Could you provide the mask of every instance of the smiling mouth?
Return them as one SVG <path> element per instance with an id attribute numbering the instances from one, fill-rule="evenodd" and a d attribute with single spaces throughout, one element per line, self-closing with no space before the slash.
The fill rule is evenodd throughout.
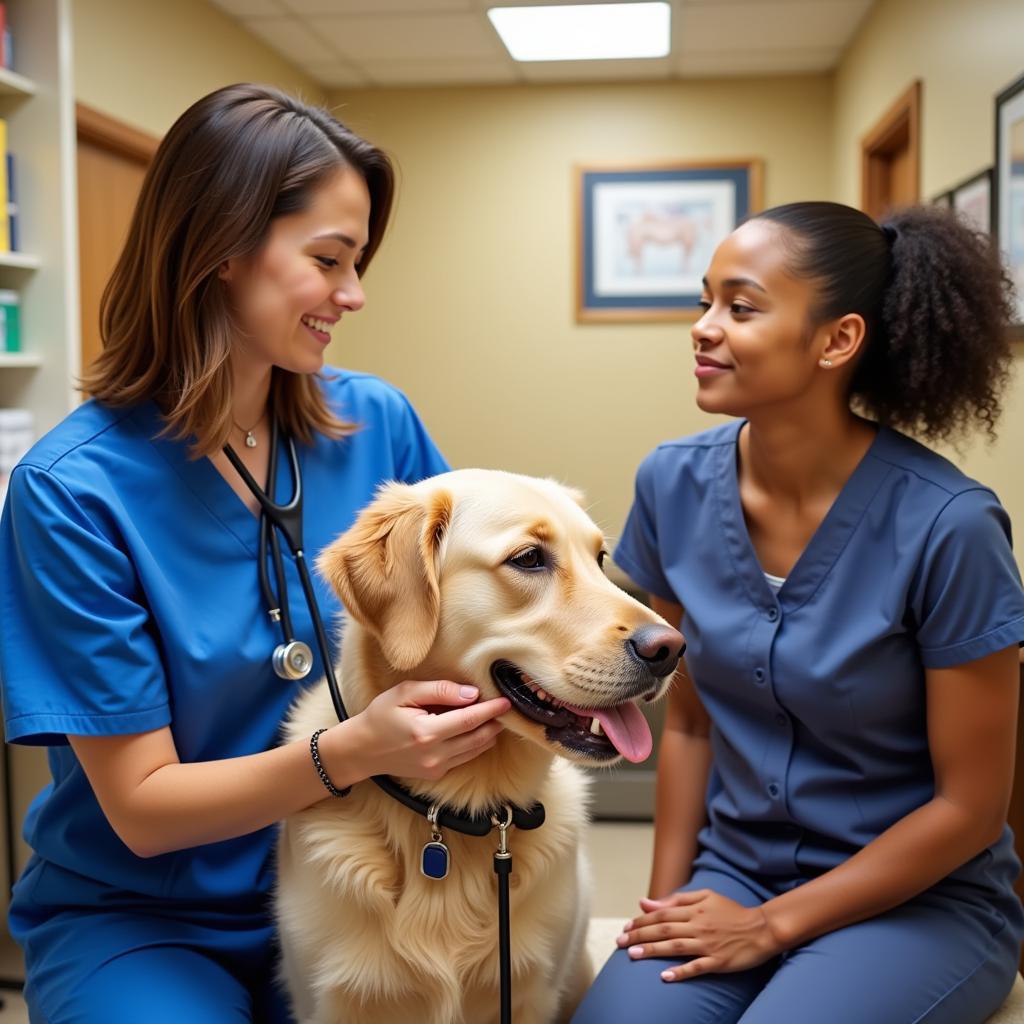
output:
<path id="1" fill-rule="evenodd" d="M 544 726 L 547 739 L 575 753 L 597 761 L 612 761 L 621 755 L 634 764 L 647 759 L 654 743 L 645 717 L 631 700 L 611 707 L 583 708 L 569 704 L 547 693 L 527 675 L 509 661 L 497 661 L 491 668 L 491 674 L 500 692 L 509 699 L 514 709 L 529 720 Z M 645 696 L 648 700 L 655 695 L 655 687 Z"/>
<path id="2" fill-rule="evenodd" d="M 324 319 L 307 316 L 303 316 L 299 320 L 307 330 L 322 344 L 328 344 L 331 340 L 331 333 L 332 323 Z"/>

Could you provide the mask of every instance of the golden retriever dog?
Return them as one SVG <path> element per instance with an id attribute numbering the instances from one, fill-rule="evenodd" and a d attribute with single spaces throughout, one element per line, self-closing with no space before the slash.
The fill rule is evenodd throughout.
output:
<path id="1" fill-rule="evenodd" d="M 646 760 L 652 748 L 651 732 L 635 701 L 660 697 L 676 667 L 683 644 L 678 632 L 603 576 L 604 537 L 582 508 L 579 495 L 554 482 L 487 470 L 461 470 L 409 485 L 387 484 L 346 533 L 324 551 L 317 563 L 346 608 L 337 677 L 349 715 L 359 713 L 379 693 L 405 679 L 446 679 L 477 685 L 483 698 L 505 694 L 513 704 L 494 747 L 435 781 L 398 780 L 427 802 L 470 814 L 542 802 L 547 821 L 537 830 L 510 830 L 512 995 L 516 1024 L 547 1024 L 568 1019 L 593 975 L 585 948 L 588 878 L 581 839 L 587 817 L 587 780 L 578 767 Z M 442 881 L 421 874 L 421 852 L 432 833 L 428 822 L 369 781 L 355 785 L 346 799 L 326 800 L 288 819 L 281 828 L 277 909 L 286 979 L 297 1018 L 304 1024 L 481 1024 L 499 1020 L 499 990 L 496 877 L 492 866 L 498 831 L 482 838 L 444 830 L 452 867 Z M 285 727 L 288 739 L 307 739 L 315 729 L 337 720 L 325 681 L 300 696 Z"/>

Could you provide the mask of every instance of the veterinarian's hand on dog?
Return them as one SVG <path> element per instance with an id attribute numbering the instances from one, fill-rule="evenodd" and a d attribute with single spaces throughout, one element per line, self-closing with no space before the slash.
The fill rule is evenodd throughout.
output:
<path id="1" fill-rule="evenodd" d="M 626 924 L 616 943 L 621 947 L 627 947 L 631 959 L 661 958 L 681 956 L 692 957 L 688 962 L 665 970 L 660 974 L 664 981 L 676 981 L 704 974 L 746 970 L 765 962 L 782 951 L 760 907 L 748 908 L 709 889 L 675 893 L 663 899 L 641 899 L 640 906 L 644 913 Z"/>
<path id="2" fill-rule="evenodd" d="M 477 687 L 442 681 L 405 681 L 378 695 L 352 722 L 360 726 L 362 747 L 372 774 L 385 774 L 437 781 L 453 768 L 473 759 L 494 745 L 503 727 L 495 719 L 511 710 L 510 701 L 502 697 L 476 703 L 480 695 Z"/>

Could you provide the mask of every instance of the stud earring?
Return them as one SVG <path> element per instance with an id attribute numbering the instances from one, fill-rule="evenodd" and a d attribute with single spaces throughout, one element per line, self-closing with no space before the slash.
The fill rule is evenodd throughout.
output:
<path id="1" fill-rule="evenodd" d="M 832 360 L 825 358 L 820 360 L 820 365 L 827 368 L 832 366 Z"/>

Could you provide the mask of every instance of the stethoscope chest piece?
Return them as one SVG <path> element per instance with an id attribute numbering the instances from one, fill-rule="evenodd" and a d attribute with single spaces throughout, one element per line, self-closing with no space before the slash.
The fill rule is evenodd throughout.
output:
<path id="1" fill-rule="evenodd" d="M 294 557 L 325 666 L 329 659 L 329 651 L 313 589 L 305 563 L 302 536 L 302 488 L 301 471 L 292 437 L 285 438 L 293 489 L 292 499 L 285 505 L 275 502 L 273 495 L 276 476 L 279 431 L 277 419 L 271 414 L 271 449 L 268 466 L 268 485 L 266 490 L 260 487 L 229 444 L 224 447 L 225 454 L 261 506 L 259 536 L 258 578 L 270 619 L 281 626 L 282 640 L 274 649 L 271 660 L 275 675 L 286 681 L 302 680 L 309 675 L 314 661 L 311 647 L 306 643 L 296 639 L 288 604 L 287 585 L 277 532 L 283 535 Z M 273 564 L 277 585 L 277 595 L 272 591 L 267 567 L 268 553 Z"/>
<path id="2" fill-rule="evenodd" d="M 281 678 L 287 680 L 299 680 L 305 678 L 310 672 L 313 662 L 313 657 L 311 649 L 305 642 L 295 640 L 280 644 L 275 649 L 272 656 L 272 663 L 275 673 Z"/>

